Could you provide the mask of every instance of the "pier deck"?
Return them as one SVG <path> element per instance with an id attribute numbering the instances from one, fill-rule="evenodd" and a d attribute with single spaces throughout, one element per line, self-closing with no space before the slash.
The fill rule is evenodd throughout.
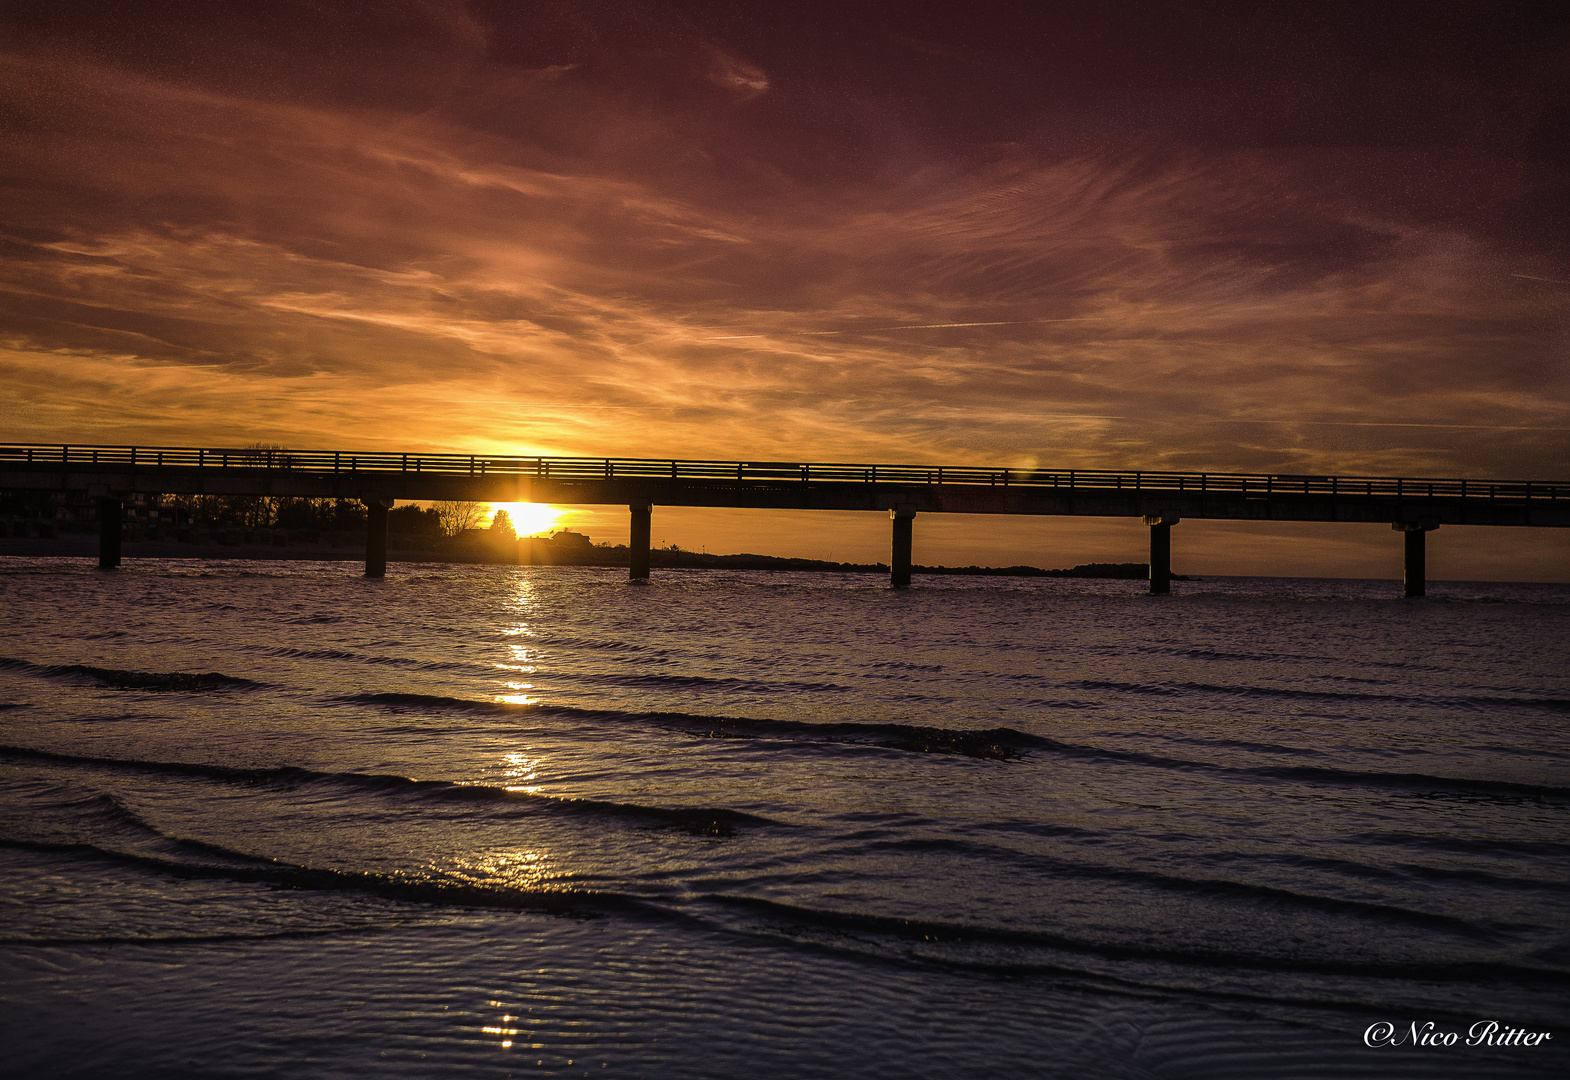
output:
<path id="1" fill-rule="evenodd" d="M 378 576 L 385 564 L 385 510 L 398 500 L 452 500 L 627 505 L 633 518 L 633 578 L 647 577 L 648 514 L 655 505 L 888 512 L 893 520 L 893 584 L 908 585 L 911 521 L 919 513 L 1140 517 L 1151 529 L 1151 591 L 1166 592 L 1171 528 L 1183 519 L 1389 523 L 1404 536 L 1408 595 L 1422 595 L 1424 536 L 1444 524 L 1570 528 L 1570 482 L 1452 478 L 1376 477 L 1150 471 L 1022 469 L 961 466 L 567 457 L 210 448 L 0 444 L 0 490 L 59 490 L 85 492 L 102 499 L 101 565 L 118 564 L 120 502 L 130 494 L 191 494 L 356 499 L 370 507 L 366 572 Z"/>

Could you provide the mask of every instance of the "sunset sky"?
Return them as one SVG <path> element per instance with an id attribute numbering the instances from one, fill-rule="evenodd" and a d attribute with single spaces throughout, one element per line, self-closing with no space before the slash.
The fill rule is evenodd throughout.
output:
<path id="1" fill-rule="evenodd" d="M 598 455 L 1570 479 L 1570 6 L 1544 3 L 897 3 L 671 2 L 99 3 L 0 6 L 0 241 L 0 389 L 8 441 L 380 448 Z M 1390 529 L 1185 523 L 1173 535 L 1177 571 L 1398 575 L 1400 543 Z M 1143 557 L 1144 529 L 1128 521 L 920 519 L 917 561 L 1057 564 Z M 654 539 L 718 551 L 887 559 L 886 518 L 656 509 Z M 1555 530 L 1444 529 L 1429 542 L 1432 576 L 1557 580 L 1570 576 L 1570 542 Z M 566 519 L 598 539 L 626 538 L 625 514 L 587 510 Z"/>

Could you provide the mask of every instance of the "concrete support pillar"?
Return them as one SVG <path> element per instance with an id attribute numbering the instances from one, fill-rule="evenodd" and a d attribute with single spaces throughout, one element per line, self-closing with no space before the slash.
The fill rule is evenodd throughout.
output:
<path id="1" fill-rule="evenodd" d="M 386 574 L 388 513 L 392 500 L 371 497 L 362 499 L 367 509 L 366 532 L 366 555 L 365 576 L 369 578 L 382 578 Z"/>
<path id="2" fill-rule="evenodd" d="M 1149 590 L 1152 595 L 1170 594 L 1171 565 L 1170 556 L 1170 528 L 1180 520 L 1178 514 L 1167 512 L 1157 515 L 1146 515 L 1143 520 L 1150 530 Z"/>
<path id="3" fill-rule="evenodd" d="M 914 508 L 906 504 L 900 504 L 890 511 L 892 522 L 891 587 L 897 589 L 905 589 L 911 587 L 912 569 L 912 552 Z"/>
<path id="4" fill-rule="evenodd" d="M 123 505 L 120 499 L 110 496 L 102 496 L 98 500 L 100 527 L 100 553 L 99 568 L 104 570 L 117 568 L 121 562 L 122 527 Z"/>
<path id="5" fill-rule="evenodd" d="M 1426 530 L 1408 530 L 1404 534 L 1404 555 L 1403 584 L 1405 597 L 1420 597 L 1426 594 Z"/>
<path id="6" fill-rule="evenodd" d="M 1426 596 L 1426 533 L 1438 528 L 1438 524 L 1429 524 L 1422 522 L 1394 522 L 1392 528 L 1404 534 L 1403 595 L 1408 598 Z"/>
<path id="7" fill-rule="evenodd" d="M 631 526 L 629 548 L 629 580 L 647 582 L 650 576 L 650 544 L 652 505 L 644 500 L 629 504 Z"/>

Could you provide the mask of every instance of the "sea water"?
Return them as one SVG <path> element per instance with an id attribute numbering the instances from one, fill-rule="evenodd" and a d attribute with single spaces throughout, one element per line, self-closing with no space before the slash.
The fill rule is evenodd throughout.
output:
<path id="1" fill-rule="evenodd" d="M 104 574 L 82 560 L 6 559 L 0 567 L 0 1071 L 37 1076 L 1174 1077 L 1563 1075 L 1570 1062 L 1570 586 L 1432 583 L 1427 600 L 1401 601 L 1395 582 L 1239 579 L 1180 582 L 1163 598 L 1125 581 L 923 577 L 907 592 L 869 575 L 662 570 L 645 586 L 612 569 L 393 565 L 386 580 L 364 580 L 350 564 L 136 561 Z"/>

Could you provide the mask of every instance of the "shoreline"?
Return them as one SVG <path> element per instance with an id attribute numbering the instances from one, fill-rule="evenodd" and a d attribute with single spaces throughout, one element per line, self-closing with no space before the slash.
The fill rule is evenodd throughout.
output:
<path id="1" fill-rule="evenodd" d="M 189 543 L 176 540 L 122 540 L 122 557 L 129 559 L 195 559 L 261 561 L 364 561 L 364 548 L 345 545 L 294 543 L 284 546 L 252 544 Z M 478 549 L 463 550 L 395 547 L 390 542 L 387 557 L 392 562 L 467 565 L 513 565 L 627 567 L 629 562 L 627 547 L 557 549 L 555 545 L 536 544 L 529 547 L 529 558 L 508 557 L 508 551 Z M 888 574 L 890 567 L 884 563 L 846 563 L 803 558 L 742 554 L 721 555 L 658 548 L 650 550 L 650 566 L 659 569 L 717 569 Z M 912 573 L 926 575 L 1087 578 L 1141 580 L 1148 578 L 1148 566 L 1137 563 L 1093 563 L 1066 569 L 1048 569 L 1030 566 L 982 567 L 912 566 Z M 65 557 L 97 559 L 99 538 L 91 534 L 69 534 L 54 538 L 0 538 L 0 557 Z M 1189 576 L 1173 574 L 1172 581 L 1197 580 Z"/>

